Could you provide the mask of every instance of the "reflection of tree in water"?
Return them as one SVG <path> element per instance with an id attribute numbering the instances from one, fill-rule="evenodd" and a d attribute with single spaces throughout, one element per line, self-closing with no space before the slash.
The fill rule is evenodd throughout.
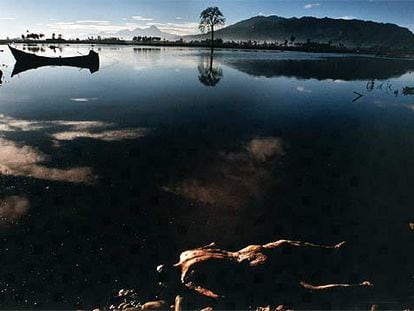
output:
<path id="1" fill-rule="evenodd" d="M 0 86 L 2 83 L 3 73 L 0 69 Z"/>
<path id="2" fill-rule="evenodd" d="M 394 88 L 392 83 L 391 81 L 383 82 L 374 80 L 376 79 L 372 79 L 367 82 L 366 87 L 366 88 L 368 92 L 372 92 L 374 90 L 384 91 L 387 94 L 391 93 L 395 96 L 397 96 L 401 94 L 405 96 L 410 95 L 414 95 L 414 87 L 407 86 L 403 87 L 400 92 L 399 88 Z"/>
<path id="3" fill-rule="evenodd" d="M 223 70 L 219 67 L 214 67 L 213 51 L 212 53 L 211 51 L 210 57 L 207 62 L 204 61 L 203 63 L 198 66 L 199 75 L 198 77 L 200 82 L 205 85 L 208 86 L 216 86 L 218 82 L 222 79 L 223 75 Z"/>

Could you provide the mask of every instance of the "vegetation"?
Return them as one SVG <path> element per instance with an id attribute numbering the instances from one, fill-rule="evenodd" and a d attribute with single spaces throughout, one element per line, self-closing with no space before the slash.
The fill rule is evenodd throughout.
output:
<path id="1" fill-rule="evenodd" d="M 200 16 L 200 20 L 199 29 L 203 34 L 206 30 L 211 32 L 211 46 L 213 49 L 214 43 L 214 27 L 219 26 L 221 26 L 225 24 L 225 19 L 218 7 L 209 7 L 201 12 Z"/>

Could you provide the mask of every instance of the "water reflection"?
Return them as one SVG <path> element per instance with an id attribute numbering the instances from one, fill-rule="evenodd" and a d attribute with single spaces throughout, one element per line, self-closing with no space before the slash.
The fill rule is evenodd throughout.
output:
<path id="1" fill-rule="evenodd" d="M 9 46 L 9 48 L 16 60 L 12 74 L 12 77 L 18 74 L 32 69 L 36 69 L 41 67 L 52 66 L 60 66 L 75 67 L 79 68 L 88 69 L 92 73 L 96 73 L 99 69 L 99 54 L 91 50 L 90 50 L 88 55 L 77 56 L 67 57 L 51 57 L 39 56 L 35 54 L 29 53 L 24 52 L 18 49 Z"/>
<path id="2" fill-rule="evenodd" d="M 328 243 L 347 239 L 347 250 L 331 262 L 315 255 L 309 261 L 323 263 L 326 270 L 311 269 L 299 258 L 289 257 L 293 267 L 303 267 L 314 281 L 333 281 L 327 270 L 334 272 L 336 278 L 347 280 L 366 278 L 375 281 L 373 300 L 406 300 L 413 272 L 406 259 L 414 256 L 406 224 L 412 215 L 410 208 L 414 201 L 410 180 L 414 159 L 414 120 L 412 96 L 394 96 L 393 91 L 412 85 L 413 74 L 406 74 L 387 83 L 376 80 L 372 91 L 366 88 L 366 80 L 405 73 L 409 66 L 393 71 L 388 68 L 372 70 L 373 76 L 363 81 L 351 81 L 365 76 L 357 69 L 355 74 L 335 71 L 334 61 L 312 55 L 302 64 L 300 58 L 291 61 L 276 59 L 292 55 L 287 53 L 216 51 L 212 62 L 205 50 L 164 48 L 160 50 L 135 52 L 131 46 L 113 50 L 102 46 L 104 67 L 97 75 L 81 74 L 67 68 L 38 70 L 3 85 L 0 90 L 1 111 L 0 122 L 1 150 L 0 198 L 7 203 L 0 213 L 2 265 L 14 276 L 14 282 L 8 282 L 8 276 L 0 274 L 0 281 L 7 291 L 0 304 L 4 309 L 33 308 L 33 302 L 42 302 L 41 309 L 88 309 L 105 303 L 113 289 L 134 288 L 145 298 L 154 299 L 154 268 L 161 262 L 171 262 L 185 249 L 217 241 L 221 247 L 235 249 L 244 245 L 281 238 L 291 238 Z M 199 85 L 197 67 L 199 63 L 208 85 L 221 85 L 212 91 Z M 322 306 L 320 297 L 312 296 L 312 300 L 301 309 L 314 309 Z M 71 55 L 88 47 L 64 47 L 64 53 Z M 226 79 L 215 82 L 223 74 L 210 73 L 216 67 L 226 71 Z M 365 95 L 357 102 L 352 104 L 353 90 Z M 362 299 L 351 297 L 348 301 L 354 309 Z M 3 63 L 12 63 L 10 55 L 0 54 Z M 322 79 L 297 79 L 296 76 Z M 359 66 L 366 66 L 364 57 Z M 268 74 L 272 79 L 260 78 Z"/>
<path id="3" fill-rule="evenodd" d="M 225 64 L 253 76 L 276 77 L 291 77 L 301 79 L 312 79 L 323 80 L 327 79 L 351 81 L 352 80 L 368 80 L 377 79 L 381 80 L 399 77 L 408 72 L 414 70 L 414 60 L 393 59 L 366 57 L 327 57 L 329 58 L 301 59 L 303 60 L 287 59 L 276 60 L 274 59 L 269 60 L 257 59 L 232 59 L 228 60 L 224 59 Z"/>
<path id="4" fill-rule="evenodd" d="M 82 183 L 89 184 L 94 183 L 95 178 L 92 173 L 91 169 L 87 167 L 79 167 L 62 169 L 45 166 L 49 157 L 31 146 L 18 144 L 10 140 L 0 138 L 0 175 L 31 177 L 38 179 L 54 181 L 60 181 L 72 183 Z"/>
<path id="5" fill-rule="evenodd" d="M 77 138 L 88 138 L 105 141 L 114 141 L 127 140 L 131 140 L 143 137 L 147 134 L 148 130 L 144 129 L 124 129 L 120 130 L 110 130 L 98 132 L 82 131 L 68 131 L 60 132 L 52 134 L 52 137 L 57 140 L 73 140 Z"/>
<path id="6" fill-rule="evenodd" d="M 11 225 L 16 224 L 20 218 L 24 216 L 27 212 L 29 208 L 29 200 L 24 196 L 20 196 L 15 195 L 11 196 L 0 198 L 0 227 L 7 227 Z"/>
<path id="7" fill-rule="evenodd" d="M 223 77 L 223 73 L 222 69 L 218 66 L 214 66 L 214 63 L 213 65 L 214 60 L 213 51 L 211 51 L 210 56 L 209 58 L 205 58 L 203 59 L 201 64 L 198 65 L 199 76 L 198 77 L 200 82 L 205 85 L 207 86 L 211 86 L 213 87 L 217 85 L 222 78 Z"/>
<path id="8" fill-rule="evenodd" d="M 220 152 L 208 167 L 206 167 L 205 172 L 197 176 L 187 177 L 181 182 L 171 188 L 166 188 L 167 190 L 172 191 L 179 195 L 200 203 L 221 207 L 241 208 L 253 200 L 260 200 L 261 196 L 266 192 L 267 184 L 276 160 L 284 154 L 283 144 L 281 139 L 277 137 L 256 137 L 244 143 L 241 151 L 229 152 Z"/>

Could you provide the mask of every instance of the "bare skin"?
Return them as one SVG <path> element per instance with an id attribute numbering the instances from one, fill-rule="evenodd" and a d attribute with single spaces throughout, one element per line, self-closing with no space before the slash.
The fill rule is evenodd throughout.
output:
<path id="1" fill-rule="evenodd" d="M 185 251 L 180 255 L 180 261 L 173 266 L 181 268 L 181 281 L 186 287 L 199 293 L 204 296 L 216 299 L 222 296 L 200 285 L 196 284 L 189 280 L 194 266 L 200 263 L 212 260 L 220 260 L 238 263 L 246 262 L 252 267 L 262 265 L 268 260 L 268 256 L 263 254 L 268 250 L 284 246 L 307 248 L 338 249 L 342 247 L 346 242 L 342 242 L 335 245 L 324 245 L 307 242 L 287 240 L 280 240 L 262 245 L 250 245 L 240 250 L 235 252 L 223 250 L 216 248 L 214 242 L 208 245 L 196 249 Z M 338 284 L 312 285 L 301 281 L 300 284 L 303 288 L 313 291 L 321 291 L 335 288 L 358 287 L 362 287 L 373 286 L 370 282 L 366 281 L 358 284 Z"/>

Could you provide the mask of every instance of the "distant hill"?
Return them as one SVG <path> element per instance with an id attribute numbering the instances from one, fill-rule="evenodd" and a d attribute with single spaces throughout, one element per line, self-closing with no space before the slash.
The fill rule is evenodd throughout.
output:
<path id="1" fill-rule="evenodd" d="M 163 32 L 153 25 L 147 28 L 140 28 L 138 27 L 133 30 L 122 30 L 117 32 L 110 36 L 121 37 L 124 39 L 130 40 L 135 36 L 159 37 L 163 39 L 170 40 L 177 40 L 179 37 L 175 35 L 169 33 Z"/>
<path id="2" fill-rule="evenodd" d="M 297 18 L 285 18 L 277 16 L 257 16 L 237 23 L 216 31 L 214 37 L 223 39 L 225 41 L 245 41 L 249 40 L 264 41 L 273 41 L 284 42 L 284 40 L 290 40 L 291 36 L 295 37 L 295 42 L 306 42 L 308 39 L 313 42 L 327 43 L 332 40 L 332 44 L 343 44 L 347 47 L 411 49 L 414 49 L 414 34 L 406 28 L 401 27 L 394 24 L 373 22 L 372 21 L 352 20 L 307 17 Z M 209 34 L 195 35 L 184 37 L 185 40 L 197 40 L 209 38 Z"/>

